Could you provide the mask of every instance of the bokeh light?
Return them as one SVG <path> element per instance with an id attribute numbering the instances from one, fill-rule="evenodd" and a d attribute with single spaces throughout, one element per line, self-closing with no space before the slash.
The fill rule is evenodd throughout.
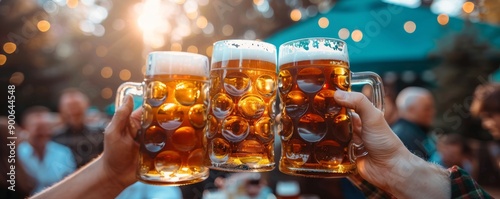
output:
<path id="1" fill-rule="evenodd" d="M 329 21 L 326 17 L 322 17 L 318 20 L 318 24 L 322 29 L 323 27 L 323 29 L 328 27 L 329 25 Z"/>
<path id="2" fill-rule="evenodd" d="M 212 56 L 213 46 L 209 46 L 207 47 L 205 52 L 207 56 L 211 57 Z"/>
<path id="3" fill-rule="evenodd" d="M 42 20 L 37 23 L 37 27 L 40 32 L 46 32 L 50 29 L 51 25 L 48 21 L 44 20 Z"/>
<path id="4" fill-rule="evenodd" d="M 438 14 L 437 20 L 440 25 L 444 25 L 448 24 L 449 20 L 449 16 L 445 14 L 440 14 L 439 16 Z"/>
<path id="5" fill-rule="evenodd" d="M 196 46 L 192 45 L 187 48 L 187 52 L 196 53 L 198 53 L 198 48 Z"/>
<path id="6" fill-rule="evenodd" d="M 233 28 L 234 27 L 228 24 L 227 24 L 223 26 L 222 31 L 223 35 L 226 36 L 230 36 L 232 35 L 234 30 Z"/>
<path id="7" fill-rule="evenodd" d="M 126 81 L 130 79 L 131 78 L 131 74 L 130 70 L 126 69 L 124 69 L 120 71 L 119 76 L 121 80 Z"/>
<path id="8" fill-rule="evenodd" d="M 208 20 L 205 18 L 207 17 L 201 16 L 196 20 L 196 25 L 201 29 L 205 28 L 205 26 L 206 28 L 208 24 Z"/>
<path id="9" fill-rule="evenodd" d="M 262 5 L 264 2 L 264 0 L 253 0 L 253 3 L 258 6 Z"/>
<path id="10" fill-rule="evenodd" d="M 104 87 L 101 91 L 101 97 L 104 99 L 109 99 L 111 98 L 113 94 L 113 90 L 111 88 L 107 87 L 105 89 Z"/>
<path id="11" fill-rule="evenodd" d="M 474 3 L 470 2 L 465 2 L 462 7 L 462 8 L 464 12 L 469 14 L 473 12 L 475 6 Z"/>
<path id="12" fill-rule="evenodd" d="M 339 38 L 344 40 L 348 39 L 350 35 L 350 31 L 346 28 L 341 28 L 338 33 Z"/>
<path id="13" fill-rule="evenodd" d="M 104 78 L 109 78 L 111 77 L 113 73 L 113 69 L 111 67 L 105 66 L 107 67 L 103 67 L 101 70 L 101 76 Z"/>
<path id="14" fill-rule="evenodd" d="M 291 20 L 295 21 L 299 21 L 302 17 L 302 14 L 300 10 L 298 9 L 294 9 L 290 12 L 290 16 Z"/>
<path id="15" fill-rule="evenodd" d="M 3 46 L 3 48 L 4 52 L 8 54 L 13 54 L 11 53 L 15 52 L 17 47 L 15 43 L 11 42 L 6 42 Z"/>
<path id="16" fill-rule="evenodd" d="M 1 54 L 0 55 L 0 66 L 4 65 L 6 63 L 7 59 L 7 57 L 5 55 Z"/>
<path id="17" fill-rule="evenodd" d="M 25 78 L 24 74 L 21 72 L 16 72 L 12 74 L 9 80 L 9 83 L 12 84 L 16 85 L 17 86 L 23 83 L 23 82 Z"/>
<path id="18" fill-rule="evenodd" d="M 416 28 L 416 24 L 412 21 L 407 21 L 406 23 L 405 21 L 404 28 L 404 29 L 406 32 L 411 34 L 411 33 L 415 32 Z"/>
<path id="19" fill-rule="evenodd" d="M 359 30 L 355 30 L 351 33 L 351 37 L 353 41 L 357 42 L 361 41 L 363 37 L 363 33 Z"/>
<path id="20" fill-rule="evenodd" d="M 78 5 L 78 0 L 67 0 L 66 3 L 69 8 L 76 8 Z"/>
<path id="21" fill-rule="evenodd" d="M 172 43 L 171 46 L 171 51 L 182 51 L 182 45 L 179 43 Z"/>

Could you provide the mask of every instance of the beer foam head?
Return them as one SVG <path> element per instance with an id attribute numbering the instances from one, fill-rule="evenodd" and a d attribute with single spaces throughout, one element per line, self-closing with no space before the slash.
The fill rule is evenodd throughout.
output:
<path id="1" fill-rule="evenodd" d="M 223 61 L 232 60 L 240 60 L 247 59 L 267 61 L 272 63 L 276 63 L 276 47 L 269 43 L 259 41 L 247 40 L 222 40 L 214 43 L 212 58 L 212 63 Z"/>
<path id="2" fill-rule="evenodd" d="M 209 76 L 210 67 L 206 56 L 198 54 L 184 52 L 162 51 L 157 51 L 149 53 L 147 63 L 146 75 L 175 74 L 182 75 Z"/>
<path id="3" fill-rule="evenodd" d="M 349 62 L 347 47 L 346 43 L 342 40 L 330 38 L 305 38 L 287 42 L 283 44 L 279 47 L 279 65 L 282 65 L 288 63 L 307 60 L 339 60 Z"/>

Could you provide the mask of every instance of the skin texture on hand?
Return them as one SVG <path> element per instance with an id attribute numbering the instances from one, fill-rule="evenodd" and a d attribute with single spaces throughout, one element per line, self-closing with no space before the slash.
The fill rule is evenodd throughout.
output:
<path id="1" fill-rule="evenodd" d="M 448 198 L 451 194 L 450 181 L 448 177 L 448 173 L 445 169 L 427 162 L 408 151 L 398 137 L 394 134 L 385 120 L 382 112 L 374 107 L 370 101 L 365 96 L 360 93 L 348 92 L 337 90 L 334 97 L 338 104 L 354 110 L 353 118 L 354 128 L 354 142 L 357 143 L 363 142 L 368 154 L 356 160 L 359 174 L 367 181 L 399 198 Z"/>
<path id="2" fill-rule="evenodd" d="M 127 96 L 123 105 L 117 110 L 110 123 L 105 130 L 104 148 L 105 148 L 101 158 L 104 162 L 104 169 L 111 179 L 115 180 L 120 184 L 126 187 L 136 182 L 136 173 L 138 158 L 139 144 L 134 140 L 140 127 L 140 124 L 142 109 L 140 108 L 132 112 L 133 108 L 133 101 L 131 96 Z"/>

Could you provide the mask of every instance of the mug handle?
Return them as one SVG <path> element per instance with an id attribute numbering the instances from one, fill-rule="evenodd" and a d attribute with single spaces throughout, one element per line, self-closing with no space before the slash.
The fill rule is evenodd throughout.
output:
<path id="1" fill-rule="evenodd" d="M 142 84 L 143 83 L 131 82 L 125 82 L 118 87 L 115 102 L 115 110 L 122 105 L 124 100 L 125 96 L 130 94 L 136 96 L 142 96 L 144 92 L 144 90 Z"/>
<path id="2" fill-rule="evenodd" d="M 363 85 L 367 84 L 372 86 L 373 92 L 371 101 L 374 105 L 377 108 L 383 112 L 384 110 L 384 99 L 383 101 L 384 94 L 383 85 L 381 77 L 377 74 L 373 72 L 352 72 L 351 75 L 351 85 Z M 349 157 L 351 162 L 355 162 L 357 158 L 367 155 L 368 153 L 364 148 L 364 143 L 356 144 L 352 142 L 349 146 Z"/>

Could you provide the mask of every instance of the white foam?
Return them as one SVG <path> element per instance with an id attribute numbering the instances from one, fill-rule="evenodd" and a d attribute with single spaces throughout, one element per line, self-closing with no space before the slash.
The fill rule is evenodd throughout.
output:
<path id="1" fill-rule="evenodd" d="M 319 38 L 316 40 L 320 42 L 315 45 L 312 41 L 308 43 L 299 43 L 302 41 L 312 40 L 310 39 L 303 39 L 291 41 L 281 45 L 279 49 L 279 65 L 282 65 L 288 63 L 307 60 L 339 60 L 349 62 L 347 46 L 343 41 L 335 39 Z M 329 41 L 330 46 L 323 45 Z M 333 47 L 335 43 L 337 43 L 337 48 Z"/>
<path id="2" fill-rule="evenodd" d="M 212 58 L 212 63 L 223 61 L 232 60 L 240 60 L 247 59 L 260 60 L 267 61 L 272 63 L 276 63 L 276 47 L 269 43 L 259 41 L 247 40 L 225 40 L 214 43 Z"/>
<path id="3" fill-rule="evenodd" d="M 172 74 L 187 75 L 204 76 L 209 77 L 210 68 L 208 60 L 206 56 L 198 54 L 183 52 L 163 51 L 157 51 L 149 53 L 147 63 L 146 75 Z"/>

